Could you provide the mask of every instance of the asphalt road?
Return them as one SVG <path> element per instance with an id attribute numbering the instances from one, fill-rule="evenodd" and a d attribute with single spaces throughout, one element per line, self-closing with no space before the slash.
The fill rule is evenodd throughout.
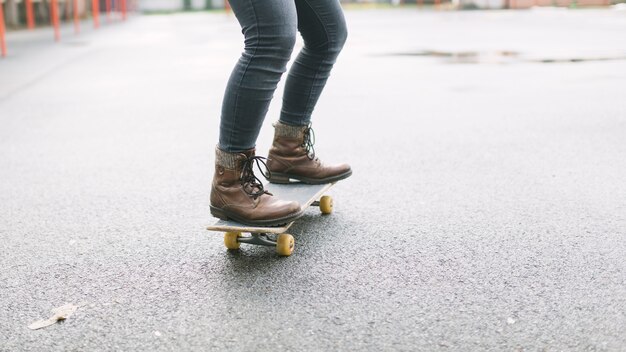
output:
<path id="1" fill-rule="evenodd" d="M 243 46 L 235 17 L 220 13 L 141 16 L 73 37 L 66 28 L 62 42 L 53 45 L 49 31 L 9 34 L 10 56 L 0 63 L 0 351 L 175 350 L 395 351 L 541 350 L 626 351 L 626 60 L 626 11 L 576 10 L 435 12 L 412 9 L 348 10 L 349 39 L 315 113 L 316 149 L 321 159 L 351 162 L 355 175 L 332 190 L 337 204 L 334 215 L 322 218 L 313 208 L 292 229 L 297 248 L 293 256 L 283 259 L 267 248 L 246 246 L 238 254 L 225 251 L 221 235 L 203 229 L 211 222 L 208 199 L 221 98 L 227 77 Z M 81 306 L 67 321 L 33 332 L 27 326 L 67 302 Z M 267 151 L 280 107 L 281 85 L 257 145 L 261 155 Z"/>

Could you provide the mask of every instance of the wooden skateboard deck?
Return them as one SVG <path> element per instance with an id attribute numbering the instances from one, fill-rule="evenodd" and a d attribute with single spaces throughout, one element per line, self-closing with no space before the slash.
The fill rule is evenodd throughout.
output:
<path id="1" fill-rule="evenodd" d="M 294 247 L 294 241 L 292 236 L 285 233 L 296 220 L 281 226 L 249 226 L 235 221 L 218 219 L 213 224 L 207 227 L 207 230 L 214 231 L 225 232 L 225 244 L 228 249 L 239 249 L 239 243 L 245 243 L 269 246 L 276 246 L 277 252 L 282 255 L 290 255 Z M 332 212 L 332 198 L 323 195 L 336 183 L 313 185 L 301 183 L 278 184 L 268 183 L 264 187 L 275 196 L 282 200 L 294 201 L 298 202 L 303 210 L 312 205 L 319 206 L 323 214 L 328 214 Z M 243 236 L 242 233 L 248 233 L 252 236 Z M 270 235 L 278 235 L 276 240 Z"/>

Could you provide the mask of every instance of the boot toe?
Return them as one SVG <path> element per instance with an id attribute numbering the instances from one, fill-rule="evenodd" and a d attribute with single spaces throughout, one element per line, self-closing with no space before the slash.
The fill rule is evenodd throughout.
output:
<path id="1" fill-rule="evenodd" d="M 338 165 L 337 165 L 336 169 L 338 170 L 337 174 L 344 174 L 352 171 L 350 165 L 345 163 L 343 163 Z"/>
<path id="2" fill-rule="evenodd" d="M 301 208 L 298 202 L 292 201 L 288 201 L 270 198 L 268 198 L 269 202 L 257 208 L 262 211 L 258 212 L 260 220 L 270 220 L 288 218 L 293 215 L 297 214 L 301 212 Z"/>
<path id="3" fill-rule="evenodd" d="M 288 210 L 288 214 L 291 214 L 296 213 L 301 211 L 302 209 L 299 203 L 294 201 L 289 201 L 287 206 L 286 207 Z"/>
<path id="4" fill-rule="evenodd" d="M 295 214 L 301 211 L 302 210 L 299 203 L 294 201 L 290 201 L 278 200 L 275 209 L 278 209 L 277 210 L 276 214 L 274 214 L 276 218 L 286 217 L 287 216 Z"/>

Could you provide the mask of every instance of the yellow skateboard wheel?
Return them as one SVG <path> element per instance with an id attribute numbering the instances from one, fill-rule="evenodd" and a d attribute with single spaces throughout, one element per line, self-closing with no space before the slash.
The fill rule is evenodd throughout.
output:
<path id="1" fill-rule="evenodd" d="M 322 196 L 320 199 L 319 203 L 319 207 L 322 214 L 328 214 L 332 213 L 333 207 L 333 201 L 332 197 L 328 196 Z"/>
<path id="2" fill-rule="evenodd" d="M 290 256 L 292 253 L 295 247 L 295 241 L 292 235 L 288 234 L 280 234 L 277 238 L 276 251 L 279 255 L 284 256 Z"/>
<path id="3" fill-rule="evenodd" d="M 236 250 L 240 248 L 240 243 L 238 242 L 238 238 L 242 236 L 240 232 L 226 232 L 224 235 L 224 243 L 227 249 L 232 250 Z"/>

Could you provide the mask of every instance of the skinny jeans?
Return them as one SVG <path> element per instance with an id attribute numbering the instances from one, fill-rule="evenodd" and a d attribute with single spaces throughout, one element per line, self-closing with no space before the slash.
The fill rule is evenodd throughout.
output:
<path id="1" fill-rule="evenodd" d="M 219 149 L 229 152 L 238 152 L 254 148 L 259 133 L 278 83 L 285 71 L 295 45 L 298 30 L 303 38 L 304 45 L 291 66 L 286 80 L 280 116 L 280 121 L 285 124 L 297 126 L 307 126 L 311 120 L 311 115 L 347 37 L 347 30 L 343 12 L 338 0 L 230 0 L 231 7 L 241 27 L 245 40 L 245 48 L 233 70 L 228 81 L 222 104 L 220 126 Z"/>

